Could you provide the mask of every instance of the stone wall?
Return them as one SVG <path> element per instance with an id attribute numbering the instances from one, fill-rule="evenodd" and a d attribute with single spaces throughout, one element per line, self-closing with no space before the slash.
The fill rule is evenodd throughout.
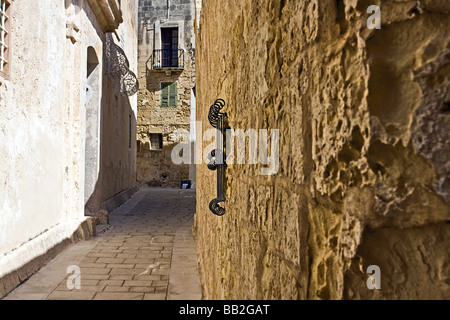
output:
<path id="1" fill-rule="evenodd" d="M 180 187 L 180 180 L 188 180 L 190 176 L 190 166 L 186 164 L 178 165 L 173 163 L 171 155 L 174 146 L 185 140 L 185 136 L 189 137 L 191 126 L 190 118 L 191 112 L 191 92 L 195 84 L 195 43 L 194 30 L 195 10 L 194 1 L 170 0 L 159 0 L 157 1 L 140 1 L 139 20 L 139 75 L 140 87 L 138 98 L 137 140 L 139 145 L 137 157 L 137 181 L 142 185 L 170 187 Z M 161 29 L 168 26 L 177 26 L 179 33 L 179 49 L 184 49 L 184 68 L 179 70 L 154 70 L 151 62 L 155 49 L 161 49 Z M 177 105 L 173 107 L 161 107 L 161 82 L 177 82 Z M 159 150 L 150 150 L 150 134 L 163 134 L 163 148 Z"/>
<path id="2" fill-rule="evenodd" d="M 262 3 L 249 0 L 204 0 L 197 38 L 197 119 L 206 125 L 209 106 L 218 98 L 226 99 L 231 129 L 280 129 L 280 161 L 278 173 L 268 177 L 260 174 L 261 165 L 229 165 L 227 169 L 226 216 L 218 217 L 209 212 L 208 204 L 215 196 L 216 173 L 206 169 L 206 163 L 197 166 L 197 202 L 196 229 L 205 299 L 448 299 L 450 295 L 449 243 L 450 239 L 449 137 L 450 63 L 450 4 L 446 1 L 333 1 L 329 0 L 293 1 L 269 0 Z M 367 268 L 372 265 L 380 266 L 382 290 L 369 290 L 366 284 L 368 277 Z M 381 29 L 368 29 L 369 5 L 381 6 Z"/>

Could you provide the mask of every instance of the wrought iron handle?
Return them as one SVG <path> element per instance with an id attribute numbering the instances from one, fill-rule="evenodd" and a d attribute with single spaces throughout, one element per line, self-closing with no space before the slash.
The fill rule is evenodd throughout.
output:
<path id="1" fill-rule="evenodd" d="M 226 141 L 225 135 L 228 124 L 227 123 L 227 114 L 220 112 L 225 106 L 225 101 L 219 98 L 211 107 L 209 113 L 208 118 L 211 125 L 218 130 L 217 139 L 217 149 L 212 151 L 209 157 L 211 161 L 208 165 L 209 170 L 217 170 L 217 198 L 211 201 L 209 205 L 210 210 L 217 216 L 222 216 L 226 213 L 225 208 L 221 207 L 219 204 L 226 201 L 225 192 L 225 173 L 226 165 L 224 140 Z"/>
<path id="2" fill-rule="evenodd" d="M 215 102 L 210 108 L 208 118 L 211 125 L 215 128 L 219 130 L 218 125 L 219 120 L 220 116 L 227 117 L 226 113 L 222 113 L 219 111 L 224 108 L 226 103 L 223 99 L 219 99 L 215 101 Z"/>

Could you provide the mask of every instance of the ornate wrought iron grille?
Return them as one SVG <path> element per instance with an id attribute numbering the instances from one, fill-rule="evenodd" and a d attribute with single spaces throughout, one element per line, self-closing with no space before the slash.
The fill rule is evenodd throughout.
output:
<path id="1" fill-rule="evenodd" d="M 5 72 L 7 68 L 8 60 L 8 42 L 7 40 L 9 31 L 7 27 L 8 25 L 9 16 L 7 15 L 10 4 L 8 0 L 0 0 L 0 71 Z"/>
<path id="2" fill-rule="evenodd" d="M 129 68 L 130 65 L 125 53 L 121 47 L 115 44 L 112 38 L 112 34 L 106 35 L 106 65 L 107 71 L 115 78 L 120 80 L 121 93 L 130 96 L 136 94 L 139 89 L 139 84 L 138 80 L 136 76 Z"/>

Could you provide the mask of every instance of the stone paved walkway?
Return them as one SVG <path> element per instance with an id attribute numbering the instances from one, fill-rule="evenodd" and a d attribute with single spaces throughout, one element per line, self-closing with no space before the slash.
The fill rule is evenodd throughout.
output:
<path id="1" fill-rule="evenodd" d="M 109 226 L 94 239 L 71 245 L 27 281 L 4 298 L 8 300 L 79 300 L 201 300 L 202 290 L 200 285 L 195 241 L 191 233 L 195 208 L 195 191 L 189 190 L 143 188 L 122 206 L 111 214 Z M 80 270 L 80 288 L 69 289 L 77 284 L 74 270 Z"/>

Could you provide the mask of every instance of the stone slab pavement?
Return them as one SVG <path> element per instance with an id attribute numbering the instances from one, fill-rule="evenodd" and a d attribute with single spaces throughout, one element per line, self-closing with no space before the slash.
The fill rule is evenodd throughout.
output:
<path id="1" fill-rule="evenodd" d="M 4 300 L 202 300 L 202 288 L 200 283 L 195 240 L 191 233 L 195 211 L 195 191 L 191 190 L 152 188 L 141 188 L 132 198 L 110 215 L 110 223 L 93 239 L 72 244 L 30 278 L 5 297 Z"/>

